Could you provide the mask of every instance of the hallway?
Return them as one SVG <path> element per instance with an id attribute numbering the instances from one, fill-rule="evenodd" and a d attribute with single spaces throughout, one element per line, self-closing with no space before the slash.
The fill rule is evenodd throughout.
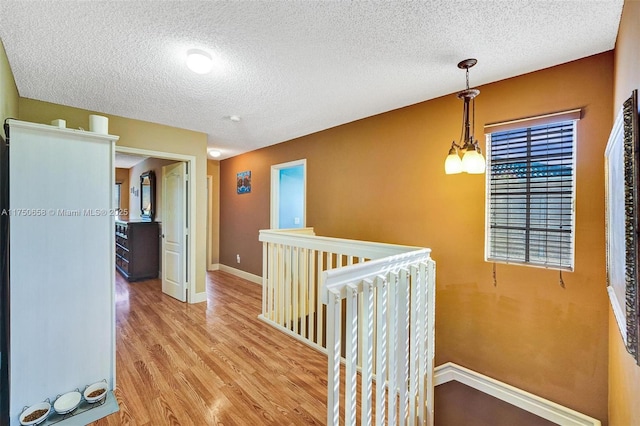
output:
<path id="1" fill-rule="evenodd" d="M 161 293 L 159 279 L 129 283 L 116 273 L 116 339 L 117 357 L 116 366 L 117 388 L 115 392 L 121 411 L 92 424 L 96 426 L 119 425 L 217 425 L 274 424 L 281 425 L 324 424 L 326 416 L 326 357 L 257 320 L 260 311 L 261 287 L 223 272 L 207 272 L 207 303 L 192 305 L 181 303 Z"/>

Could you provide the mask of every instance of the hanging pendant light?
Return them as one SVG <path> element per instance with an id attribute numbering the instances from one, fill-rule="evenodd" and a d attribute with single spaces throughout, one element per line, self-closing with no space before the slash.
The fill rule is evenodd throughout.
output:
<path id="1" fill-rule="evenodd" d="M 447 157 L 445 161 L 445 174 L 457 174 L 463 172 L 474 174 L 482 174 L 485 170 L 485 160 L 477 141 L 474 137 L 473 133 L 475 116 L 475 98 L 481 92 L 477 89 L 469 89 L 469 69 L 477 63 L 477 59 L 467 59 L 462 61 L 458 64 L 458 68 L 466 70 L 466 89 L 457 93 L 457 97 L 464 101 L 462 125 L 460 144 L 453 141 Z M 461 151 L 463 155 L 461 160 L 460 156 Z M 470 122 L 470 111 L 472 116 Z"/>

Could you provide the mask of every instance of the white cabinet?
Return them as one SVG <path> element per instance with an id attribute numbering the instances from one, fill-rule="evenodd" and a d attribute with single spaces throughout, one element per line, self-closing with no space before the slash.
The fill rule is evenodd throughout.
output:
<path id="1" fill-rule="evenodd" d="M 72 390 L 106 378 L 111 390 L 115 384 L 114 221 L 112 213 L 114 174 L 114 144 L 119 137 L 10 120 L 10 154 L 9 185 L 10 215 L 10 279 L 10 338 L 9 360 L 11 425 L 19 424 L 18 416 L 24 407 Z"/>

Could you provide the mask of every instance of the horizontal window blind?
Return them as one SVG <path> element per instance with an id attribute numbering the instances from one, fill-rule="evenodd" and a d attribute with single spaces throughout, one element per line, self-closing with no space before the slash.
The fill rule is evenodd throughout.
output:
<path id="1" fill-rule="evenodd" d="M 526 264 L 559 269 L 573 270 L 574 248 L 574 188 L 575 120 L 554 123 L 491 133 L 489 137 L 489 164 L 487 212 L 487 260 Z"/>

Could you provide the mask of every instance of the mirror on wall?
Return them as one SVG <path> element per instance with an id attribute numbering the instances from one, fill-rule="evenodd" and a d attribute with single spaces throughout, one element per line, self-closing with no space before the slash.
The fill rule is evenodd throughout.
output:
<path id="1" fill-rule="evenodd" d="M 140 185 L 141 217 L 143 220 L 154 221 L 155 209 L 155 175 L 153 171 L 144 172 L 140 177 Z"/>

